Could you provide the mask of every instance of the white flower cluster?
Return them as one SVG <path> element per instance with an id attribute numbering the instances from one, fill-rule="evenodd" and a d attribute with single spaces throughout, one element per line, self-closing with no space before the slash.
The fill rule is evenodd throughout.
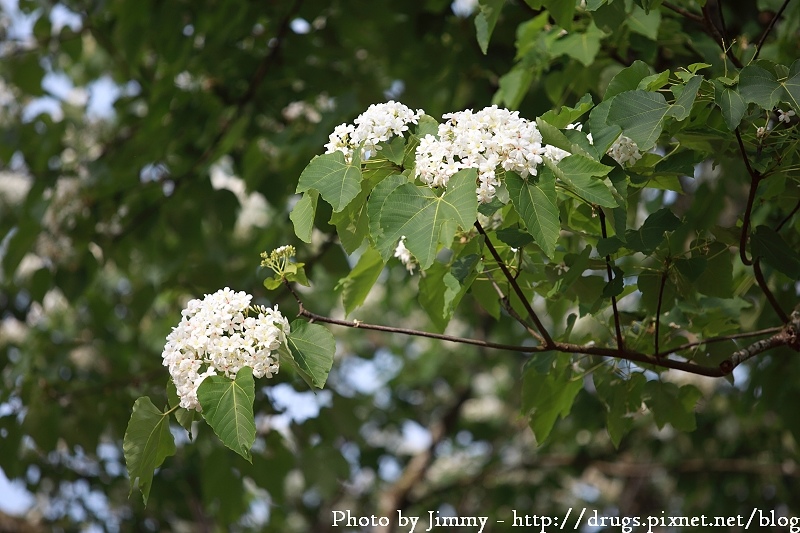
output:
<path id="1" fill-rule="evenodd" d="M 439 125 L 437 136 L 427 135 L 421 140 L 416 152 L 416 176 L 431 187 L 446 187 L 451 176 L 460 170 L 467 168 L 477 168 L 479 183 L 476 192 L 481 203 L 489 203 L 494 197 L 500 181 L 496 173 L 497 168 L 515 172 L 524 177 L 537 174 L 537 167 L 547 158 L 557 161 L 570 154 L 562 150 L 542 144 L 542 137 L 535 123 L 520 117 L 518 112 L 492 106 L 476 112 L 469 110 L 443 115 L 447 121 Z"/>
<path id="2" fill-rule="evenodd" d="M 355 149 L 361 145 L 361 160 L 369 159 L 379 149 L 378 144 L 387 140 L 408 130 L 408 124 L 416 124 L 423 113 L 422 110 L 413 111 L 403 104 L 393 101 L 372 105 L 354 120 L 354 124 L 340 124 L 329 137 L 329 142 L 325 145 L 326 153 L 341 151 L 349 162 Z"/>
<path id="3" fill-rule="evenodd" d="M 254 377 L 271 377 L 279 371 L 277 351 L 290 332 L 289 323 L 276 308 L 250 307 L 252 296 L 243 292 L 235 292 L 226 287 L 210 295 L 205 295 L 204 300 L 192 299 L 182 313 L 182 320 L 168 336 L 162 355 L 164 366 L 168 366 L 171 377 L 180 398 L 180 407 L 202 411 L 197 396 L 197 389 L 205 377 L 220 374 L 232 379 L 244 365 L 252 368 Z M 258 316 L 247 316 L 252 312 Z"/>
<path id="4" fill-rule="evenodd" d="M 631 139 L 625 135 L 621 135 L 608 150 L 607 153 L 619 164 L 623 166 L 628 163 L 635 164 L 642 156 L 637 144 Z"/>
<path id="5" fill-rule="evenodd" d="M 394 257 L 398 258 L 403 264 L 411 275 L 414 271 L 417 264 L 415 258 L 411 253 L 406 247 L 404 243 L 406 237 L 402 236 L 398 243 L 394 253 Z"/>

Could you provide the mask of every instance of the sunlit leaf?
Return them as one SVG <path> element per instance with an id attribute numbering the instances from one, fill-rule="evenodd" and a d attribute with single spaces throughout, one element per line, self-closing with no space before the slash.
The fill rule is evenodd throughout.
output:
<path id="1" fill-rule="evenodd" d="M 291 332 L 287 339 L 291 360 L 301 376 L 310 387 L 322 389 L 325 384 L 332 365 L 336 346 L 334 337 L 326 327 L 301 320 L 295 320 L 291 325 Z"/>
<path id="2" fill-rule="evenodd" d="M 252 462 L 250 449 L 255 441 L 255 428 L 253 408 L 255 393 L 255 386 L 251 367 L 242 367 L 237 373 L 234 380 L 218 375 L 206 377 L 199 386 L 197 396 L 203 410 L 202 416 L 224 444 L 250 462 Z"/>
<path id="3" fill-rule="evenodd" d="M 506 182 L 511 200 L 520 216 L 525 223 L 528 231 L 533 237 L 546 256 L 552 258 L 560 232 L 560 226 L 558 210 L 556 204 L 555 177 L 547 167 L 542 167 L 538 176 L 525 179 L 512 172 L 506 173 Z"/>
<path id="4" fill-rule="evenodd" d="M 334 212 L 341 211 L 356 197 L 361 189 L 361 174 L 359 157 L 357 149 L 352 162 L 347 163 L 344 154 L 338 151 L 314 157 L 301 174 L 296 193 L 304 192 L 314 189 L 333 207 Z"/>
<path id="5" fill-rule="evenodd" d="M 405 245 L 418 261 L 422 270 L 427 269 L 433 262 L 439 246 L 450 246 L 458 228 L 467 229 L 471 228 L 477 218 L 476 173 L 475 169 L 466 169 L 458 172 L 450 178 L 446 191 L 440 196 L 429 187 L 405 183 L 396 188 L 388 195 L 379 215 L 380 227 L 383 233 L 378 241 L 379 247 L 393 246 L 401 237 L 406 236 Z"/>
<path id="6" fill-rule="evenodd" d="M 175 454 L 176 449 L 173 437 L 169 429 L 169 414 L 156 408 L 148 397 L 140 397 L 135 402 L 123 441 L 123 451 L 130 481 L 130 492 L 137 486 L 142 494 L 144 503 L 147 504 L 154 472 L 163 462 L 165 458 Z"/>

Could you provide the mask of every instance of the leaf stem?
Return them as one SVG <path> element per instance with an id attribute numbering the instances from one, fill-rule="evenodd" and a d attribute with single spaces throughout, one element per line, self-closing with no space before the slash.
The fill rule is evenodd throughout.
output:
<path id="1" fill-rule="evenodd" d="M 521 301 L 544 341 L 544 346 L 549 349 L 553 348 L 554 342 L 551 336 L 540 320 L 525 296 L 520 286 L 503 261 L 480 223 L 476 220 L 475 226 L 479 233 L 484 236 L 486 246 L 495 260 L 514 291 Z"/>

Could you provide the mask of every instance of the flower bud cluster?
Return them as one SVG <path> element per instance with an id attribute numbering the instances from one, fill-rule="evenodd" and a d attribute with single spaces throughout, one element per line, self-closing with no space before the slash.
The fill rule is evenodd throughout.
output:
<path id="1" fill-rule="evenodd" d="M 635 141 L 624 135 L 621 135 L 608 150 L 607 152 L 616 162 L 622 166 L 629 164 L 635 164 L 642 156 Z"/>
<path id="2" fill-rule="evenodd" d="M 260 306 L 250 306 L 252 296 L 243 292 L 235 292 L 227 287 L 201 299 L 192 299 L 182 313 L 182 320 L 168 336 L 162 355 L 164 366 L 168 366 L 171 377 L 180 399 L 180 407 L 202 411 L 197 396 L 197 389 L 205 377 L 220 374 L 232 379 L 244 365 L 252 368 L 254 378 L 271 377 L 279 371 L 278 350 L 290 332 L 289 323 L 278 310 Z"/>
<path id="3" fill-rule="evenodd" d="M 513 171 L 524 177 L 537 174 L 537 168 L 546 157 L 559 161 L 569 153 L 543 144 L 542 136 L 535 123 L 520 117 L 518 112 L 492 106 L 476 112 L 469 110 L 443 115 L 447 122 L 439 125 L 437 136 L 427 135 L 421 140 L 416 152 L 416 176 L 431 187 L 446 187 L 451 176 L 462 169 L 475 168 L 478 172 L 478 187 L 476 191 L 480 202 L 489 203 L 494 197 L 501 182 L 496 172 L 499 167 L 506 171 Z"/>
<path id="4" fill-rule="evenodd" d="M 361 146 L 360 156 L 362 160 L 370 159 L 379 149 L 378 144 L 387 140 L 408 130 L 408 124 L 417 124 L 423 110 L 414 111 L 400 103 L 391 101 L 384 103 L 371 105 L 368 109 L 354 120 L 354 124 L 340 124 L 329 137 L 329 142 L 325 145 L 326 153 L 342 152 L 349 163 L 352 159 L 352 155 L 355 149 Z"/>

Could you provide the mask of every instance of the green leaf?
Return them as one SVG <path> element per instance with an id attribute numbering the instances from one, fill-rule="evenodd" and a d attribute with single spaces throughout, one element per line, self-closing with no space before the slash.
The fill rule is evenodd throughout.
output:
<path id="1" fill-rule="evenodd" d="M 295 233 L 300 240 L 307 243 L 311 243 L 311 236 L 319 194 L 316 189 L 310 189 L 302 195 L 301 199 L 296 203 L 290 214 L 290 218 L 294 227 Z"/>
<path id="2" fill-rule="evenodd" d="M 670 107 L 668 114 L 679 121 L 686 119 L 689 115 L 692 107 L 696 98 L 697 93 L 702 83 L 702 76 L 692 76 L 684 86 L 674 86 L 673 89 L 677 87 L 682 87 L 682 91 L 675 101 Z"/>
<path id="3" fill-rule="evenodd" d="M 451 267 L 447 265 L 437 262 L 427 271 L 425 276 L 420 280 L 419 297 L 419 302 L 434 324 L 437 331 L 444 331 L 464 295 L 470 287 L 478 274 L 476 267 L 480 262 L 480 257 L 476 252 L 464 256 L 455 261 Z"/>
<path id="4" fill-rule="evenodd" d="M 446 247 L 450 246 L 458 228 L 467 229 L 472 227 L 477 216 L 477 198 L 475 193 L 477 173 L 474 169 L 466 169 L 458 172 L 450 178 L 446 191 L 439 197 L 432 188 L 405 183 L 393 190 L 386 199 L 380 212 L 379 219 L 380 227 L 383 232 L 378 243 L 378 247 L 394 246 L 401 237 L 406 236 L 406 246 L 418 261 L 422 270 L 426 270 L 433 262 L 440 244 Z"/>
<path id="5" fill-rule="evenodd" d="M 730 131 L 734 131 L 739 125 L 747 109 L 747 105 L 742 97 L 736 90 L 725 87 L 723 84 L 715 80 L 714 86 L 715 88 L 715 102 L 722 112 L 723 118 Z"/>
<path id="6" fill-rule="evenodd" d="M 585 66 L 590 66 L 594 61 L 600 48 L 600 41 L 604 37 L 604 33 L 593 24 L 590 24 L 585 32 L 575 32 L 569 33 L 551 45 L 550 51 L 553 56 L 558 56 L 564 54 L 577 60 Z"/>
<path id="7" fill-rule="evenodd" d="M 673 383 L 652 380 L 646 383 L 644 389 L 645 402 L 653 414 L 654 419 L 659 429 L 664 427 L 668 423 L 679 431 L 692 431 L 696 428 L 695 407 L 702 394 L 694 385 L 685 385 L 680 388 Z"/>
<path id="8" fill-rule="evenodd" d="M 180 400 L 177 391 L 176 387 L 171 379 L 169 379 L 167 385 L 167 397 L 170 408 L 176 408 L 174 414 L 177 421 L 188 433 L 190 440 L 192 439 L 192 424 L 197 419 L 195 415 L 199 414 L 195 409 L 189 410 L 179 407 Z"/>
<path id="9" fill-rule="evenodd" d="M 295 320 L 291 325 L 291 332 L 287 339 L 291 360 L 301 376 L 310 387 L 323 388 L 331 368 L 335 351 L 335 339 L 328 329 L 318 324 L 314 324 L 301 320 Z"/>
<path id="10" fill-rule="evenodd" d="M 569 414 L 575 399 L 583 384 L 583 380 L 574 376 L 568 359 L 562 359 L 563 363 L 556 361 L 556 366 L 545 373 L 540 373 L 533 365 L 527 369 L 523 377 L 522 392 L 522 414 L 528 417 L 529 423 L 538 443 L 543 443 L 549 435 L 558 417 L 564 418 Z"/>
<path id="11" fill-rule="evenodd" d="M 759 225 L 756 229 L 751 238 L 751 249 L 753 256 L 763 259 L 765 262 L 777 270 L 795 280 L 800 279 L 800 255 L 797 251 L 797 248 L 790 245 L 782 238 L 782 236 L 767 226 Z"/>
<path id="12" fill-rule="evenodd" d="M 197 392 L 198 399 L 203 409 L 202 416 L 211 427 L 224 445 L 239 454 L 249 462 L 252 462 L 250 449 L 255 441 L 255 428 L 253 408 L 255 393 L 255 386 L 251 368 L 245 366 L 238 371 L 234 380 L 218 375 L 206 377 L 201 383 Z"/>
<path id="13" fill-rule="evenodd" d="M 631 250 L 638 251 L 649 255 L 659 246 L 664 239 L 665 232 L 676 230 L 681 224 L 680 220 L 667 208 L 663 208 L 649 216 L 642 225 L 640 229 L 636 231 L 631 230 L 626 233 L 626 247 Z"/>
<path id="14" fill-rule="evenodd" d="M 624 291 L 624 272 L 620 268 L 615 266 L 613 269 L 613 277 L 608 281 L 603 290 L 602 294 L 603 298 L 610 298 L 618 296 Z"/>
<path id="15" fill-rule="evenodd" d="M 161 465 L 166 457 L 174 455 L 176 451 L 173 437 L 169 429 L 169 414 L 156 408 L 148 397 L 141 397 L 136 400 L 123 440 L 123 451 L 129 476 L 131 494 L 137 483 L 146 506 L 149 495 L 154 471 Z"/>
<path id="16" fill-rule="evenodd" d="M 755 103 L 764 109 L 770 110 L 774 108 L 780 98 L 781 88 L 774 73 L 767 70 L 758 65 L 752 64 L 742 69 L 739 75 L 739 80 L 738 91 L 745 101 Z"/>
<path id="17" fill-rule="evenodd" d="M 628 379 L 622 379 L 615 374 L 594 374 L 594 382 L 598 392 L 598 396 L 606 407 L 606 422 L 608 432 L 614 446 L 618 448 L 622 438 L 629 432 L 633 425 L 634 418 L 640 410 L 642 401 L 642 393 L 647 380 L 642 373 L 637 372 L 630 375 Z"/>
<path id="18" fill-rule="evenodd" d="M 347 276 L 341 280 L 337 286 L 343 288 L 342 297 L 346 315 L 349 315 L 354 310 L 362 304 L 382 271 L 385 264 L 379 252 L 370 247 L 363 252 L 355 266 Z"/>
<path id="19" fill-rule="evenodd" d="M 648 270 L 639 274 L 637 281 L 637 288 L 642 294 L 640 302 L 640 307 L 651 314 L 655 314 L 658 309 L 658 302 L 660 297 L 662 302 L 661 311 L 663 312 L 672 308 L 676 297 L 676 289 L 669 276 L 666 278 L 663 291 L 661 291 L 662 272 Z"/>
<path id="20" fill-rule="evenodd" d="M 567 188 L 591 203 L 607 207 L 616 207 L 617 203 L 608 186 L 603 180 L 594 178 L 594 176 L 606 176 L 613 167 L 607 166 L 582 155 L 574 154 L 563 159 L 552 169 L 558 179 L 562 181 Z"/>
<path id="21" fill-rule="evenodd" d="M 346 163 L 344 154 L 338 151 L 330 154 L 326 154 L 314 157 L 301 174 L 296 192 L 305 192 L 311 189 L 317 190 L 320 194 L 333 208 L 334 212 L 338 212 L 344 209 L 360 192 L 362 179 L 357 149 L 350 164 Z"/>
<path id="22" fill-rule="evenodd" d="M 475 19 L 475 23 L 477 35 L 477 39 L 482 52 L 485 56 L 488 50 L 488 46 L 490 38 L 498 19 L 505 0 L 479 0 L 480 10 Z"/>
<path id="23" fill-rule="evenodd" d="M 371 239 L 385 262 L 392 256 L 397 240 L 393 241 L 384 238 L 384 233 L 380 226 L 380 217 L 389 196 L 394 190 L 404 184 L 408 184 L 408 179 L 402 175 L 394 175 L 388 177 L 379 183 L 373 190 L 369 198 L 367 208 L 369 223 L 369 230 Z"/>
<path id="24" fill-rule="evenodd" d="M 627 91 L 616 96 L 611 105 L 607 119 L 609 123 L 618 124 L 626 135 L 636 142 L 641 151 L 647 151 L 654 146 L 663 129 L 662 123 L 664 118 L 670 110 L 670 106 L 662 94 L 638 90 Z"/>
<path id="25" fill-rule="evenodd" d="M 654 41 L 657 40 L 659 27 L 661 22 L 661 14 L 659 10 L 651 10 L 649 13 L 637 6 L 634 6 L 633 10 L 627 17 L 626 22 L 631 31 L 638 33 Z"/>
<path id="26" fill-rule="evenodd" d="M 493 104 L 502 105 L 509 109 L 516 109 L 522 101 L 527 93 L 534 78 L 534 73 L 528 68 L 515 68 L 510 71 L 499 79 L 499 89 L 495 94 L 492 101 Z"/>
<path id="27" fill-rule="evenodd" d="M 567 272 L 561 276 L 546 295 L 547 298 L 552 298 L 559 294 L 563 294 L 584 272 L 588 266 L 592 248 L 590 245 L 586 245 L 580 254 L 571 254 L 564 259 L 564 263 L 568 268 Z"/>
<path id="28" fill-rule="evenodd" d="M 545 0 L 543 3 L 558 26 L 567 30 L 571 29 L 576 6 L 576 2 L 572 0 Z"/>
<path id="29" fill-rule="evenodd" d="M 636 90 L 643 79 L 651 74 L 650 68 L 647 64 L 640 60 L 635 60 L 632 65 L 623 69 L 619 72 L 611 79 L 604 95 L 604 100 L 607 101 L 613 97 L 624 92 L 629 91 Z"/>
<path id="30" fill-rule="evenodd" d="M 622 130 L 617 124 L 609 124 L 607 120 L 609 111 L 614 100 L 610 99 L 602 102 L 598 105 L 590 112 L 589 125 L 592 134 L 595 148 L 603 155 L 619 136 Z"/>
<path id="31" fill-rule="evenodd" d="M 591 95 L 587 93 L 576 103 L 575 107 L 561 106 L 558 111 L 550 110 L 544 113 L 541 118 L 554 127 L 562 129 L 574 122 L 588 111 L 592 109 L 593 103 Z"/>
<path id="32" fill-rule="evenodd" d="M 780 84 L 783 89 L 783 93 L 780 98 L 788 102 L 795 111 L 800 112 L 800 60 L 796 60 L 791 67 L 789 77 L 780 83 Z"/>
<path id="33" fill-rule="evenodd" d="M 508 189 L 510 198 L 520 217 L 526 225 L 528 231 L 547 257 L 552 258 L 560 232 L 560 225 L 558 211 L 556 204 L 555 177 L 547 167 L 541 167 L 538 177 L 530 176 L 524 179 L 514 172 L 506 172 L 506 185 Z"/>

